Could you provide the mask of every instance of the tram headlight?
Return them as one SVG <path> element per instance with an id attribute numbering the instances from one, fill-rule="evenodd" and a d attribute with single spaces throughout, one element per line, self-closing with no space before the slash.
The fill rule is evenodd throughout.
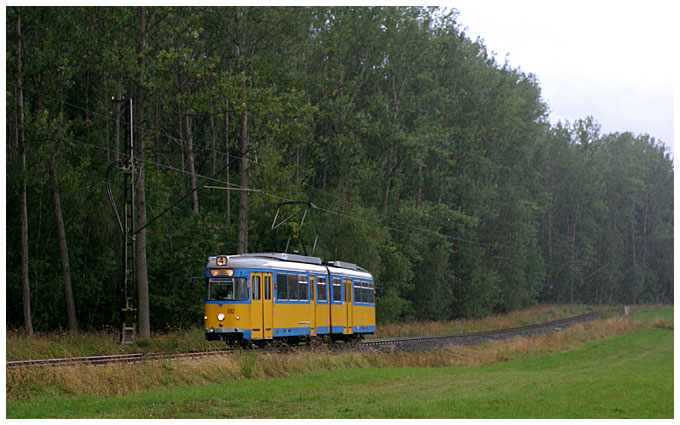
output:
<path id="1" fill-rule="evenodd" d="M 217 266 L 219 266 L 223 267 L 227 265 L 227 256 L 217 256 L 216 261 Z"/>
<path id="2" fill-rule="evenodd" d="M 220 321 L 223 321 L 225 317 L 226 316 L 222 313 L 220 313 L 217 315 L 217 319 Z"/>

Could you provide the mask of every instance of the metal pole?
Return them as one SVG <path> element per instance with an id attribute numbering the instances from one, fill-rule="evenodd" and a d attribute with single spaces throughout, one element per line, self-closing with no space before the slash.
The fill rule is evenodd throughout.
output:
<path id="1" fill-rule="evenodd" d="M 126 192 L 130 197 L 126 201 L 125 250 L 124 280 L 122 318 L 120 344 L 136 344 L 136 304 L 135 300 L 136 284 L 135 219 L 135 178 L 134 149 L 134 142 L 133 103 L 132 99 L 128 99 L 129 104 L 130 120 L 129 130 L 130 134 L 128 153 L 129 162 L 124 168 Z"/>
<path id="2" fill-rule="evenodd" d="M 131 198 L 131 223 L 129 236 L 131 243 L 132 254 L 131 257 L 131 269 L 132 273 L 131 286 L 132 293 L 130 297 L 132 301 L 132 305 L 130 307 L 134 309 L 136 304 L 135 302 L 136 290 L 136 262 L 135 223 L 136 219 L 135 214 L 135 177 L 136 169 L 134 159 L 134 127 L 133 122 L 134 118 L 133 109 L 133 99 L 129 98 L 130 120 L 130 154 L 131 184 L 130 188 Z M 135 309 L 133 319 L 136 323 L 136 311 Z"/>

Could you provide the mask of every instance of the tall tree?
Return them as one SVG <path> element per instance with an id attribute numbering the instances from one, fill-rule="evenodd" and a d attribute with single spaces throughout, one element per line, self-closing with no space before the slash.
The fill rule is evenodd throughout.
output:
<path id="1" fill-rule="evenodd" d="M 33 335 L 33 328 L 31 310 L 31 300 L 29 274 L 28 220 L 27 201 L 27 183 L 26 142 L 25 138 L 24 123 L 25 114 L 24 110 L 22 62 L 23 62 L 23 37 L 21 24 L 22 8 L 18 6 L 14 8 L 16 16 L 15 28 L 16 34 L 16 72 L 17 94 L 17 114 L 18 118 L 17 129 L 17 136 L 21 168 L 21 189 L 19 209 L 20 209 L 21 231 L 21 270 L 23 311 L 24 325 L 26 330 L 29 335 Z"/>
<path id="2" fill-rule="evenodd" d="M 142 6 L 139 10 L 138 38 L 137 51 L 138 56 L 136 81 L 137 87 L 135 102 L 136 106 L 135 111 L 136 115 L 135 119 L 137 134 L 135 135 L 139 174 L 136 191 L 136 228 L 141 229 L 136 236 L 136 266 L 138 297 L 138 318 L 139 336 L 144 339 L 149 338 L 151 329 L 149 303 L 149 287 L 147 257 L 147 231 L 145 227 L 147 223 L 146 201 L 145 158 L 145 122 L 144 118 L 145 102 L 145 72 L 149 33 L 154 21 L 157 9 L 148 10 Z"/>
<path id="3" fill-rule="evenodd" d="M 243 105 L 241 126 L 240 157 L 241 155 L 240 168 L 240 187 L 241 185 L 238 220 L 238 236 L 237 253 L 242 254 L 248 252 L 248 192 L 249 166 L 249 130 L 248 126 L 249 112 L 249 107 L 247 98 L 249 81 L 248 46 L 248 7 L 242 7 L 240 21 L 240 37 L 238 46 L 239 54 L 239 59 L 242 76 L 241 100 Z"/>
<path id="4" fill-rule="evenodd" d="M 71 280 L 71 271 L 66 233 L 62 213 L 57 162 L 56 158 L 60 151 L 61 143 L 60 137 L 56 140 L 54 152 L 49 157 L 48 165 L 50 178 L 50 185 L 52 194 L 54 211 L 57 229 L 60 258 L 62 265 L 62 270 L 64 282 L 64 292 L 69 330 L 74 333 L 78 331 L 78 326 L 74 299 Z"/>

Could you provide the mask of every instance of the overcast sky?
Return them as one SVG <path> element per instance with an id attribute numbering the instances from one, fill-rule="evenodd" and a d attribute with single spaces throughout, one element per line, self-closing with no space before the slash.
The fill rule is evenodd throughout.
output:
<path id="1" fill-rule="evenodd" d="M 592 115 L 602 128 L 602 133 L 630 131 L 635 134 L 649 134 L 673 150 L 674 132 L 674 108 L 673 85 L 677 83 L 678 31 L 672 27 L 678 26 L 678 12 L 674 1 L 647 0 L 643 1 L 605 1 L 601 0 L 541 1 L 519 0 L 514 1 L 460 0 L 451 6 L 459 11 L 458 21 L 472 40 L 481 37 L 488 49 L 495 52 L 498 63 L 504 63 L 506 56 L 511 66 L 536 75 L 542 90 L 542 96 L 549 106 L 551 123 L 567 120 L 572 121 Z"/>

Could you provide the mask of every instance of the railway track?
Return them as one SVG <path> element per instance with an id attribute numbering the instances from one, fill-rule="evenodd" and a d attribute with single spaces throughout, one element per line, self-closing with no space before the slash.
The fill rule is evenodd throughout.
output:
<path id="1" fill-rule="evenodd" d="M 559 330 L 581 323 L 599 318 L 600 313 L 589 313 L 586 314 L 544 323 L 520 327 L 497 330 L 446 335 L 372 339 L 362 341 L 359 346 L 362 349 L 375 349 L 384 352 L 430 350 L 449 345 L 470 345 L 482 343 L 491 340 L 505 339 L 517 336 L 531 336 Z M 72 365 L 101 365 L 119 363 L 134 363 L 146 361 L 193 359 L 220 356 L 233 353 L 234 349 L 187 352 L 141 353 L 116 355 L 30 360 L 6 361 L 7 369 L 33 367 L 65 366 Z M 348 348 L 357 348 L 357 345 L 349 345 Z M 343 348 L 335 346 L 334 350 Z"/>
<path id="2" fill-rule="evenodd" d="M 35 367 L 79 365 L 100 365 L 118 363 L 135 363 L 145 361 L 192 359 L 223 355 L 233 353 L 234 350 L 217 350 L 190 352 L 164 352 L 142 353 L 81 357 L 77 357 L 46 359 L 11 361 L 6 361 L 7 369 L 26 367 Z"/>
<path id="3" fill-rule="evenodd" d="M 363 345 L 375 347 L 383 351 L 412 351 L 436 349 L 448 345 L 471 345 L 478 344 L 492 340 L 498 340 L 521 336 L 527 337 L 564 329 L 577 324 L 593 320 L 600 317 L 600 313 L 595 312 L 539 324 L 497 330 L 447 335 L 390 338 L 369 340 L 363 341 Z"/>

